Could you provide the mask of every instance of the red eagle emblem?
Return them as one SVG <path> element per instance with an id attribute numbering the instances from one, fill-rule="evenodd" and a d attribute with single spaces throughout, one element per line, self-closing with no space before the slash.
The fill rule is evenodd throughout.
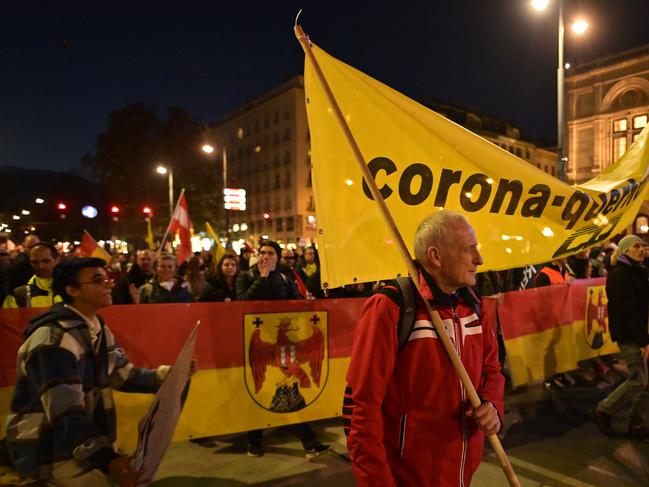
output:
<path id="1" fill-rule="evenodd" d="M 590 298 L 587 303 L 587 335 L 590 335 L 592 331 L 593 323 L 597 322 L 604 334 L 608 332 L 606 319 L 608 315 L 607 305 L 603 301 L 603 290 L 599 290 L 598 297 L 598 301 L 596 305 L 592 306 Z"/>
<path id="2" fill-rule="evenodd" d="M 278 327 L 276 343 L 265 342 L 261 337 L 261 331 L 258 327 L 252 332 L 249 348 L 249 359 L 255 386 L 255 393 L 259 392 L 265 380 L 266 369 L 268 366 L 277 367 L 284 375 L 286 379 L 296 378 L 300 388 L 308 388 L 312 386 L 308 375 L 302 367 L 302 364 L 308 363 L 311 373 L 311 378 L 316 386 L 320 387 L 321 372 L 324 353 L 324 338 L 322 332 L 317 326 L 313 326 L 313 332 L 309 338 L 293 342 L 288 336 L 289 332 L 299 330 L 295 327 L 291 328 L 291 320 L 287 318 L 282 318 Z"/>

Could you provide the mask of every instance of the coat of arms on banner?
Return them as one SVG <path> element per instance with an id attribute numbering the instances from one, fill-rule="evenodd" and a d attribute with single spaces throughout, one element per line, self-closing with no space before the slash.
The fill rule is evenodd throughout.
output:
<path id="1" fill-rule="evenodd" d="M 589 286 L 585 288 L 586 296 L 586 300 L 584 330 L 584 335 L 587 342 L 592 349 L 596 350 L 602 348 L 610 339 L 608 320 L 607 299 L 605 287 L 601 286 Z"/>
<path id="2" fill-rule="evenodd" d="M 327 311 L 322 311 L 301 312 L 244 314 L 245 363 L 245 380 L 247 389 L 253 400 L 264 409 L 279 413 L 287 413 L 303 409 L 316 400 L 323 389 L 328 375 L 328 352 Z"/>

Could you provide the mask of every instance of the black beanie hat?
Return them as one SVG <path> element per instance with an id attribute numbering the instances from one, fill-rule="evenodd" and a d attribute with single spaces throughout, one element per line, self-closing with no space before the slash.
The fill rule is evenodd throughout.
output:
<path id="1" fill-rule="evenodd" d="M 270 240 L 266 240 L 262 241 L 259 247 L 260 251 L 262 247 L 267 246 L 273 247 L 275 251 L 279 260 L 280 256 L 281 258 L 281 248 L 277 242 Z"/>
<path id="2" fill-rule="evenodd" d="M 88 257 L 76 258 L 78 257 L 70 257 L 57 264 L 53 270 L 52 277 L 52 288 L 54 293 L 59 295 L 67 302 L 69 302 L 69 297 L 65 291 L 65 287 L 75 283 L 76 274 L 83 268 L 93 268 L 98 267 L 105 268 L 106 263 L 103 259 Z"/>

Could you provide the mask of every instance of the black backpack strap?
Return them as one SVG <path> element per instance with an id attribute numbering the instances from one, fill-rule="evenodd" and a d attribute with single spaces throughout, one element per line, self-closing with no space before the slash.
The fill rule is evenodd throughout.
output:
<path id="1" fill-rule="evenodd" d="M 414 328 L 415 316 L 417 305 L 417 293 L 413 281 L 408 277 L 399 277 L 388 284 L 376 292 L 378 294 L 383 294 L 392 300 L 395 304 L 399 306 L 400 312 L 396 330 L 398 341 L 398 351 L 400 352 L 408 342 L 412 329 Z"/>
<path id="2" fill-rule="evenodd" d="M 408 342 L 411 333 L 414 326 L 417 303 L 415 286 L 410 277 L 399 277 L 394 281 L 401 293 L 402 297 L 402 304 L 400 310 L 400 317 L 397 332 L 400 353 Z"/>

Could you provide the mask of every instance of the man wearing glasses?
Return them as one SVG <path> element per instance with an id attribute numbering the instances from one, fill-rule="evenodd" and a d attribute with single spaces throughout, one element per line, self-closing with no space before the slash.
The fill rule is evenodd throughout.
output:
<path id="1" fill-rule="evenodd" d="M 121 486 L 136 486 L 138 474 L 131 466 L 132 456 L 120 455 L 114 450 L 113 443 L 116 438 L 116 418 L 112 389 L 128 392 L 155 392 L 169 372 L 169 366 L 161 366 L 154 370 L 134 368 L 97 311 L 112 304 L 111 292 L 114 283 L 107 275 L 104 261 L 96 258 L 71 258 L 57 265 L 53 272 L 53 290 L 64 299 L 50 308 L 47 312 L 32 319 L 25 332 L 25 339 L 17 354 L 18 377 L 7 422 L 7 445 L 12 463 L 21 474 L 49 485 L 66 486 L 77 485 L 110 486 L 115 482 Z"/>

